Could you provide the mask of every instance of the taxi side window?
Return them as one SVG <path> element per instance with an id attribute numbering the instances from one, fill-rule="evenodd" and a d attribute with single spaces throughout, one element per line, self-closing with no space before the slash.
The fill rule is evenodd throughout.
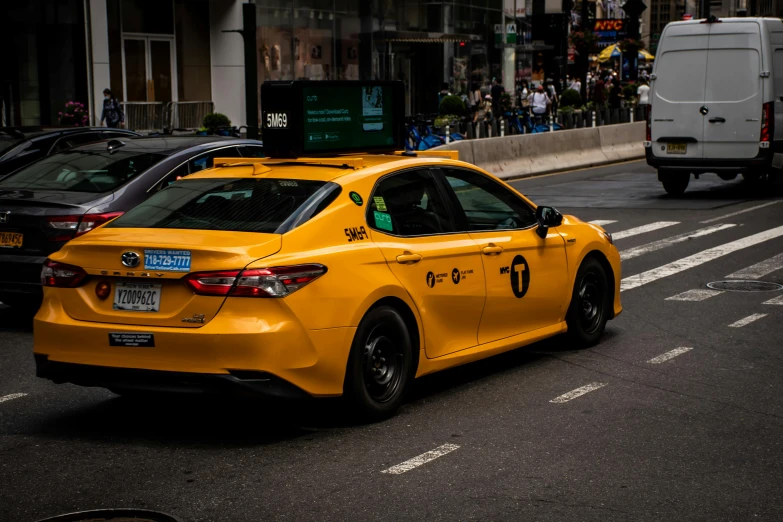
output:
<path id="1" fill-rule="evenodd" d="M 189 171 L 191 174 L 214 167 L 214 158 L 226 158 L 241 157 L 236 147 L 227 147 L 205 153 L 194 158 L 188 162 L 189 167 Z"/>
<path id="2" fill-rule="evenodd" d="M 536 224 L 535 214 L 534 210 L 518 197 L 504 187 L 481 174 L 461 169 L 443 169 L 443 173 L 447 182 L 454 192 L 458 201 L 466 216 L 468 231 L 506 230 L 527 228 Z"/>
<path id="3" fill-rule="evenodd" d="M 454 227 L 445 202 L 439 191 L 434 177 L 429 170 L 423 169 L 400 173 L 384 178 L 378 185 L 368 202 L 368 212 L 367 219 L 369 226 L 379 231 L 401 236 L 421 236 L 454 232 Z"/>

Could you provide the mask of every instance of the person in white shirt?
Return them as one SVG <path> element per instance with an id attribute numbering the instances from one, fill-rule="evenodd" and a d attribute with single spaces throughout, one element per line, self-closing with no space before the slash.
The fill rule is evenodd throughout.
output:
<path id="1" fill-rule="evenodd" d="M 577 77 L 569 86 L 569 88 L 581 93 L 581 86 L 582 88 L 581 82 Z"/>
<path id="2" fill-rule="evenodd" d="M 639 106 L 645 106 L 649 105 L 649 94 L 650 88 L 646 80 L 643 80 L 641 84 L 637 89 L 638 101 Z"/>
<path id="3" fill-rule="evenodd" d="M 529 101 L 530 101 L 531 110 L 536 121 L 536 123 L 540 123 L 545 115 L 546 115 L 552 102 L 548 95 L 546 94 L 542 85 L 539 85 L 534 93 L 530 95 Z"/>

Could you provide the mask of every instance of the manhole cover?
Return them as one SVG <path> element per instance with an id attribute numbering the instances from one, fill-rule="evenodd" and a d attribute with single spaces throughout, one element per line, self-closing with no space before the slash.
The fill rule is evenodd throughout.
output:
<path id="1" fill-rule="evenodd" d="M 182 519 L 163 513 L 142 509 L 121 509 L 105 509 L 93 510 L 67 514 L 45 519 L 38 522 L 182 522 Z"/>
<path id="2" fill-rule="evenodd" d="M 720 281 L 708 283 L 706 286 L 711 289 L 727 291 L 750 292 L 779 291 L 783 289 L 783 285 L 775 283 L 761 281 L 743 280 L 732 280 L 730 281 Z"/>

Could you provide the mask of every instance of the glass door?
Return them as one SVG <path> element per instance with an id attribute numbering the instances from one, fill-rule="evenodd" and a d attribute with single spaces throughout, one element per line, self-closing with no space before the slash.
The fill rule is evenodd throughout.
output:
<path id="1" fill-rule="evenodd" d="M 131 102 L 168 102 L 177 100 L 177 95 L 174 39 L 169 37 L 140 35 L 127 36 L 123 36 L 123 56 L 124 100 Z"/>

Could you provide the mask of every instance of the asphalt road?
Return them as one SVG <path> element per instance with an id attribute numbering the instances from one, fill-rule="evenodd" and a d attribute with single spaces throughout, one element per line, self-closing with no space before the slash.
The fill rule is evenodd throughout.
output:
<path id="1" fill-rule="evenodd" d="M 624 256 L 624 314 L 610 323 L 602 343 L 591 350 L 575 350 L 561 337 L 418 381 L 411 397 L 394 419 L 374 425 L 354 425 L 335 400 L 286 405 L 251 402 L 184 400 L 138 403 L 103 390 L 54 385 L 33 376 L 31 318 L 7 309 L 0 312 L 0 520 L 27 522 L 65 512 L 104 507 L 142 507 L 172 513 L 188 521 L 331 520 L 782 520 L 783 508 L 783 291 L 706 293 L 706 284 L 743 270 L 744 278 L 783 283 L 783 188 L 750 189 L 741 181 L 726 182 L 710 175 L 694 181 L 682 199 L 666 197 L 650 168 L 639 162 L 514 182 L 529 197 L 587 220 L 602 220 Z"/>

